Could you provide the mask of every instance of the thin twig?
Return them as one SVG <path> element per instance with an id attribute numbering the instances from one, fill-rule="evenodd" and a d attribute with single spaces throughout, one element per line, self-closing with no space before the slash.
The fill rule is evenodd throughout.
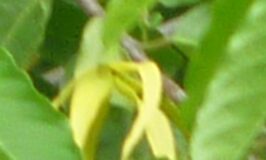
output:
<path id="1" fill-rule="evenodd" d="M 126 35 L 122 41 L 122 44 L 124 48 L 128 51 L 129 55 L 133 61 L 134 60 L 136 62 L 142 62 L 148 60 L 148 58 L 145 53 L 142 49 L 140 43 L 136 40 L 128 35 L 127 36 Z"/>
<path id="2" fill-rule="evenodd" d="M 122 40 L 122 45 L 127 51 L 132 60 L 136 62 L 141 62 L 149 60 L 149 59 L 146 55 L 139 42 L 127 34 Z M 164 75 L 163 76 L 163 85 L 165 93 L 171 100 L 178 104 L 186 99 L 186 94 L 183 89 L 170 78 L 168 76 Z M 89 16 L 99 16 L 101 17 L 105 15 L 104 9 L 100 6 L 97 0 L 78 0 L 81 6 Z"/>
<path id="3" fill-rule="evenodd" d="M 105 13 L 103 9 L 99 4 L 97 1 L 98 0 L 77 0 L 77 1 L 86 13 L 87 15 L 91 16 L 95 16 L 100 17 L 104 16 L 104 12 Z"/>

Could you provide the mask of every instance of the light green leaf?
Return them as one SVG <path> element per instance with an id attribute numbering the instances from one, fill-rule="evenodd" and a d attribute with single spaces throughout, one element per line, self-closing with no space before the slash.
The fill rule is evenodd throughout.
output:
<path id="1" fill-rule="evenodd" d="M 118 43 L 122 37 L 123 33 L 131 29 L 137 23 L 138 19 L 140 19 L 142 14 L 150 8 L 151 8 L 156 1 L 154 0 L 141 0 L 143 1 L 130 0 L 124 1 L 126 0 L 112 0 L 108 5 L 104 27 L 103 38 L 104 36 L 104 41 L 109 47 L 112 44 Z"/>
<path id="2" fill-rule="evenodd" d="M 102 25 L 103 23 L 101 18 L 95 18 L 97 19 L 92 19 L 85 27 L 83 35 L 82 42 L 80 47 L 79 56 L 77 61 L 77 65 L 75 70 L 75 74 L 76 78 L 83 75 L 85 73 L 89 70 L 92 70 L 98 67 L 99 64 L 103 61 L 104 57 L 103 53 L 105 48 L 104 47 L 101 37 L 102 31 Z"/>
<path id="3" fill-rule="evenodd" d="M 186 81 L 186 87 L 189 98 L 188 102 L 184 104 L 184 107 L 182 107 L 182 117 L 184 125 L 188 127 L 189 131 L 192 127 L 195 119 L 195 115 L 203 100 L 205 96 L 207 88 L 215 73 L 218 67 L 223 60 L 226 56 L 226 47 L 229 42 L 231 36 L 239 26 L 245 17 L 247 11 L 252 1 L 252 0 L 218 0 L 214 2 L 214 6 L 212 6 L 213 12 L 212 20 L 209 31 L 203 39 L 200 47 L 197 54 L 191 59 L 190 67 L 189 65 Z"/>
<path id="4" fill-rule="evenodd" d="M 108 110 L 108 106 L 104 105 L 110 94 L 112 87 L 112 81 L 111 74 L 106 70 L 95 70 L 90 72 L 89 72 L 78 80 L 75 85 L 75 89 L 73 93 L 71 105 L 70 120 L 73 129 L 74 135 L 75 140 L 79 146 L 83 149 L 86 156 L 86 160 L 93 160 L 95 152 L 97 148 L 96 143 L 97 145 L 97 137 L 101 128 L 104 118 Z"/>
<path id="5" fill-rule="evenodd" d="M 204 3 L 200 5 L 193 8 L 183 15 L 176 18 L 160 26 L 158 29 L 166 38 L 172 42 L 177 46 L 184 52 L 190 54 L 196 50 L 199 46 L 202 39 L 209 26 L 211 19 L 211 15 L 210 6 L 208 3 Z"/>
<path id="6" fill-rule="evenodd" d="M 233 35 L 227 48 L 228 57 L 224 59 L 208 90 L 207 95 L 197 118 L 197 125 L 192 140 L 192 154 L 193 160 L 238 160 L 243 159 L 252 142 L 263 126 L 265 120 L 266 112 L 265 108 L 266 104 L 266 92 L 265 88 L 266 84 L 266 34 L 266 2 L 263 0 L 258 0 L 251 5 L 249 13 L 241 27 L 237 33 Z M 232 3 L 232 1 L 228 2 L 226 3 Z"/>
<path id="7" fill-rule="evenodd" d="M 148 22 L 145 22 L 148 27 L 152 29 L 156 29 L 163 21 L 164 18 L 163 17 L 161 13 L 159 12 L 155 12 L 150 15 L 149 16 L 146 21 Z"/>
<path id="8" fill-rule="evenodd" d="M 11 57 L 5 49 L 0 49 L 0 118 L 0 142 L 7 151 L 17 160 L 27 160 L 31 159 L 38 160 L 80 160 L 81 158 L 79 152 L 72 139 L 67 121 L 60 113 L 56 112 L 47 99 L 40 95 L 34 88 L 28 77 L 24 72 L 18 69 Z"/>
<path id="9" fill-rule="evenodd" d="M 0 0 L 0 17 L 1 21 L 0 26 L 0 44 L 9 50 L 14 56 L 19 65 L 26 67 L 25 66 L 29 65 L 31 59 L 33 54 L 35 54 L 37 49 L 42 41 L 44 36 L 45 26 L 50 13 L 51 5 L 51 0 Z"/>
<path id="10" fill-rule="evenodd" d="M 120 59 L 119 58 L 119 49 L 118 45 L 114 45 L 111 47 L 107 49 L 104 45 L 102 39 L 103 18 L 95 18 L 90 20 L 90 21 L 85 27 L 83 35 L 82 42 L 80 47 L 79 56 L 77 60 L 77 65 L 75 71 L 75 77 L 77 78 L 85 73 L 90 70 L 94 70 L 95 69 L 101 65 L 105 65 L 112 62 L 112 61 Z M 114 54 L 109 54 L 111 52 Z"/>

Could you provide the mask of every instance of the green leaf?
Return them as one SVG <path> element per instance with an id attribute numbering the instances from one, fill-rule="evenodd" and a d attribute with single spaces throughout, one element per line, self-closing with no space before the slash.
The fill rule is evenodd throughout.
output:
<path id="1" fill-rule="evenodd" d="M 178 47 L 185 53 L 189 55 L 195 51 L 199 46 L 202 39 L 210 24 L 211 18 L 210 6 L 208 3 L 204 3 L 198 6 L 197 6 L 189 11 L 183 15 L 176 18 L 162 25 L 158 28 L 161 33 L 169 40 Z"/>
<path id="2" fill-rule="evenodd" d="M 190 5 L 200 2 L 200 0 L 159 0 L 159 2 L 163 4 L 165 6 L 171 8 L 177 7 Z"/>
<path id="3" fill-rule="evenodd" d="M 46 160 L 80 160 L 81 158 L 79 152 L 72 139 L 69 126 L 66 119 L 60 113 L 56 112 L 47 99 L 37 93 L 29 79 L 23 71 L 19 70 L 6 50 L 0 48 L 0 95 L 1 93 L 0 102 L 0 142 L 7 151 L 17 160 L 27 160 L 31 159 Z"/>
<path id="4" fill-rule="evenodd" d="M 88 71 L 88 70 L 92 70 L 98 67 L 99 64 L 103 61 L 104 57 L 103 53 L 104 51 L 104 46 L 101 38 L 102 28 L 102 19 L 96 18 L 88 22 L 84 29 L 81 46 L 80 47 L 79 56 L 77 60 L 77 65 L 75 71 L 75 76 L 77 77 L 82 75 Z"/>
<path id="5" fill-rule="evenodd" d="M 103 127 L 103 131 L 101 133 L 99 145 L 99 147 L 97 150 L 97 160 L 118 160 L 120 159 L 120 155 L 121 147 L 123 141 L 126 134 L 131 121 L 132 116 L 128 111 L 121 108 L 117 106 L 111 106 L 110 109 L 108 116 L 105 118 L 107 118 Z"/>
<path id="6" fill-rule="evenodd" d="M 64 2 L 69 4 L 73 6 L 78 8 L 79 7 L 77 3 L 77 1 L 73 0 L 63 0 Z"/>
<path id="7" fill-rule="evenodd" d="M 124 1 L 126 0 L 113 0 L 108 4 L 104 28 L 103 36 L 104 38 L 104 43 L 108 44 L 107 46 L 111 45 L 112 44 L 118 43 L 124 33 L 132 28 L 138 21 L 141 17 L 141 15 L 151 7 L 153 6 L 153 4 L 157 1 L 153 0 L 141 0 L 143 1 L 130 0 Z"/>
<path id="8" fill-rule="evenodd" d="M 119 50 L 117 45 L 113 45 L 113 46 L 107 49 L 103 43 L 102 38 L 103 23 L 103 19 L 101 18 L 93 18 L 95 19 L 91 19 L 85 27 L 83 35 L 82 42 L 80 47 L 79 56 L 77 60 L 77 65 L 75 71 L 75 77 L 77 78 L 85 73 L 90 70 L 94 70 L 95 69 L 101 65 L 107 65 L 105 64 L 110 63 L 114 60 L 120 59 L 119 58 Z M 114 52 L 114 54 L 107 54 L 110 52 Z"/>
<path id="9" fill-rule="evenodd" d="M 266 114 L 265 105 L 266 107 L 266 92 L 265 88 L 266 84 L 266 53 L 265 55 L 266 47 L 266 2 L 263 0 L 258 0 L 251 5 L 249 13 L 240 29 L 231 38 L 230 42 L 227 46 L 227 55 L 215 76 L 210 85 L 204 102 L 197 118 L 197 125 L 192 140 L 192 154 L 193 160 L 236 160 L 243 159 L 254 139 L 263 127 Z M 226 3 L 231 3 L 234 1 L 228 2 Z"/>
<path id="10" fill-rule="evenodd" d="M 49 21 L 47 27 L 44 44 L 41 48 L 42 55 L 41 60 L 49 63 L 49 64 L 53 63 L 55 65 L 65 65 L 67 61 L 72 60 L 75 54 L 78 50 L 81 37 L 82 31 L 88 19 L 84 12 L 79 8 L 78 8 L 77 4 L 70 4 L 75 2 L 75 0 L 55 0 L 53 3 L 53 10 Z"/>
<path id="11" fill-rule="evenodd" d="M 182 109 L 182 117 L 184 125 L 188 127 L 189 131 L 192 127 L 195 119 L 195 115 L 203 100 L 205 96 L 207 88 L 215 73 L 220 64 L 226 56 L 226 47 L 229 42 L 231 36 L 239 26 L 245 17 L 247 11 L 252 1 L 253 0 L 218 0 L 214 2 L 212 20 L 210 28 L 207 34 L 203 39 L 200 47 L 197 54 L 191 59 L 191 65 L 189 66 L 186 81 L 186 86 L 188 95 L 190 96 L 188 102 L 184 104 L 184 106 Z"/>
<path id="12" fill-rule="evenodd" d="M 3 160 L 15 160 L 15 158 L 11 156 L 9 152 L 4 148 L 2 144 L 0 144 L 0 159 Z"/>
<path id="13" fill-rule="evenodd" d="M 149 57 L 155 61 L 166 74 L 176 78 L 180 81 L 179 82 L 183 81 L 184 76 L 183 75 L 186 65 L 186 61 L 187 59 L 182 56 L 182 52 L 181 54 L 180 52 L 175 50 L 173 47 L 169 46 L 161 48 L 160 48 L 149 51 Z M 178 72 L 178 76 L 177 74 Z"/>
<path id="14" fill-rule="evenodd" d="M 35 54 L 37 49 L 42 41 L 44 36 L 45 26 L 50 13 L 51 5 L 51 0 L 21 0 L 17 1 L 11 0 L 0 0 L 0 17 L 1 21 L 0 28 L 0 44 L 9 50 L 13 55 L 19 65 L 25 67 L 29 65 L 31 61 L 32 55 Z"/>
<path id="15" fill-rule="evenodd" d="M 162 22 L 163 21 L 163 17 L 160 12 L 157 12 L 153 13 L 150 15 L 149 16 L 147 19 L 147 22 L 145 22 L 148 27 L 152 29 L 156 29 Z"/>

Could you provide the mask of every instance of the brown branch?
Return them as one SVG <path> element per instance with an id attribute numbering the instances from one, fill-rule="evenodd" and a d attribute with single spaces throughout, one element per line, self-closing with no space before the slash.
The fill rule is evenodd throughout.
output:
<path id="1" fill-rule="evenodd" d="M 132 60 L 136 62 L 141 62 L 149 60 L 149 59 L 146 55 L 139 42 L 130 36 L 128 35 L 124 37 L 122 41 L 122 45 L 127 51 Z M 165 94 L 173 101 L 178 104 L 186 99 L 186 94 L 183 89 L 170 78 L 168 76 L 164 75 L 163 76 L 163 86 Z M 104 10 L 99 4 L 96 0 L 77 0 L 88 16 L 97 16 L 101 17 L 105 14 Z"/>
<path id="2" fill-rule="evenodd" d="M 138 41 L 134 39 L 128 35 L 123 38 L 122 43 L 123 47 L 128 51 L 129 55 L 133 61 L 134 60 L 136 62 L 142 62 L 148 60 L 148 58 L 145 53 L 142 49 L 141 46 Z"/>
<path id="3" fill-rule="evenodd" d="M 98 0 L 77 0 L 77 1 L 83 9 L 88 16 L 96 16 L 100 17 L 104 16 L 104 11 L 102 7 L 101 7 L 97 1 Z"/>

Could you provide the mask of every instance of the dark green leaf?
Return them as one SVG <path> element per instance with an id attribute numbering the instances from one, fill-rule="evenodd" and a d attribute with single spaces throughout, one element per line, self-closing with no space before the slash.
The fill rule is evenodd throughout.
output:
<path id="1" fill-rule="evenodd" d="M 104 123 L 104 128 L 101 134 L 101 138 L 99 148 L 97 152 L 97 156 L 99 160 L 116 160 L 120 159 L 120 154 L 122 143 L 123 145 L 124 138 L 126 138 L 126 134 L 129 128 L 132 116 L 125 110 L 124 110 L 115 106 L 112 106 L 110 110 L 110 114 L 108 114 L 108 116 L 105 125 Z"/>
<path id="2" fill-rule="evenodd" d="M 54 6 L 51 18 L 48 24 L 47 29 L 44 45 L 42 47 L 42 60 L 48 62 L 52 65 L 66 65 L 66 62 L 73 58 L 79 47 L 79 43 L 81 38 L 82 31 L 84 26 L 87 21 L 87 17 L 80 8 L 69 3 L 76 1 L 72 0 L 54 0 Z"/>
<path id="3" fill-rule="evenodd" d="M 182 55 L 182 53 L 180 53 L 174 50 L 173 48 L 169 47 L 163 47 L 165 48 L 161 48 L 150 51 L 149 56 L 154 60 L 160 65 L 162 70 L 169 75 L 173 77 L 175 76 L 179 76 L 175 78 L 181 81 L 182 81 L 183 77 L 183 73 L 180 72 L 184 72 L 184 68 L 186 67 L 186 60 Z"/>
<path id="4" fill-rule="evenodd" d="M 161 4 L 162 3 L 164 6 L 169 7 L 174 7 L 185 6 L 194 4 L 200 1 L 201 0 L 159 0 Z"/>

